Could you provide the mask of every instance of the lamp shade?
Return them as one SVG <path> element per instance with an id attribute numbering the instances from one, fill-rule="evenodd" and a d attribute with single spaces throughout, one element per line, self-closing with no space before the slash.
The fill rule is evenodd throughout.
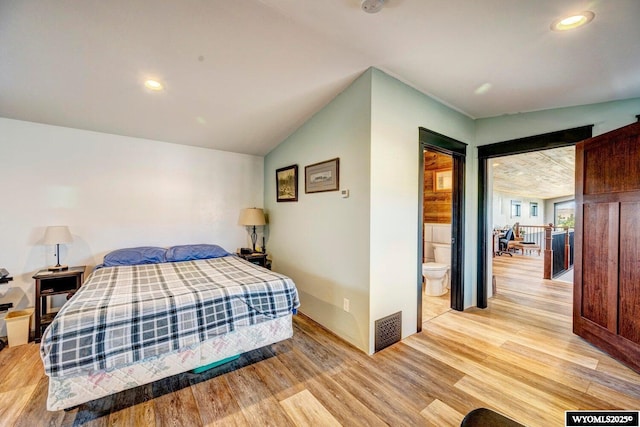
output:
<path id="1" fill-rule="evenodd" d="M 248 208 L 241 211 L 238 223 L 239 225 L 250 226 L 262 226 L 266 224 L 264 213 L 263 209 L 259 208 Z"/>
<path id="2" fill-rule="evenodd" d="M 66 226 L 48 226 L 45 231 L 44 244 L 49 244 L 49 245 L 72 242 L 72 237 L 68 227 Z"/>

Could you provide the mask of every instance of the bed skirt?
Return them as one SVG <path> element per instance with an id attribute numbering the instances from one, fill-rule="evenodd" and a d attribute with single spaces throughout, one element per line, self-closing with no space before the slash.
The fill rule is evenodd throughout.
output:
<path id="1" fill-rule="evenodd" d="M 130 365 L 106 371 L 89 372 L 65 377 L 50 377 L 47 405 L 47 410 L 54 411 L 70 408 L 86 402 L 152 382 L 222 360 L 226 358 L 281 341 L 293 337 L 292 314 L 283 317 L 246 327 L 195 345 Z"/>

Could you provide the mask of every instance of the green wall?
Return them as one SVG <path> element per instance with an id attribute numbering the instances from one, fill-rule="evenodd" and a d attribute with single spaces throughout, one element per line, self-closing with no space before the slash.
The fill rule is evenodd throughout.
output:
<path id="1" fill-rule="evenodd" d="M 613 102 L 474 120 L 450 108 L 377 69 L 371 68 L 265 157 L 265 207 L 269 216 L 267 248 L 273 259 L 273 269 L 293 277 L 299 289 L 302 303 L 300 311 L 363 351 L 372 354 L 374 347 L 374 320 L 402 310 L 403 338 L 416 332 L 418 285 L 420 279 L 417 261 L 418 248 L 419 160 L 418 127 L 424 127 L 468 144 L 466 163 L 464 299 L 465 307 L 474 306 L 476 300 L 478 187 L 477 146 L 527 136 L 595 123 L 594 135 L 634 122 L 636 114 L 640 114 L 640 99 Z M 304 166 L 336 157 L 340 157 L 340 189 L 350 189 L 350 198 L 341 198 L 339 192 L 304 194 Z M 275 193 L 275 169 L 294 164 L 299 164 L 299 202 L 277 203 Z M 350 300 L 350 312 L 343 311 L 344 298 Z"/>
<path id="2" fill-rule="evenodd" d="M 369 351 L 369 254 L 370 154 L 371 69 L 358 78 L 345 90 L 265 157 L 265 207 L 269 216 L 267 249 L 273 258 L 273 269 L 293 278 L 300 293 L 301 304 L 300 311 L 363 351 Z M 349 198 L 342 198 L 339 191 L 305 194 L 304 181 L 305 166 L 340 157 L 340 188 L 350 190 Z M 275 169 L 294 164 L 299 165 L 299 202 L 276 202 Z M 350 312 L 342 310 L 345 297 L 350 301 Z"/>
<path id="3" fill-rule="evenodd" d="M 469 144 L 473 143 L 474 124 L 472 119 L 447 107 L 379 70 L 374 70 L 372 86 L 371 161 L 371 330 L 373 335 L 375 320 L 402 310 L 403 337 L 416 333 L 418 286 L 422 278 L 418 271 L 418 247 L 422 240 L 418 236 L 419 206 L 419 190 L 422 184 L 419 180 L 419 162 L 421 155 L 418 139 L 418 128 L 423 127 L 452 137 Z M 473 220 L 468 222 L 470 236 L 474 235 Z M 469 245 L 468 260 L 473 259 L 473 245 Z M 469 288 L 467 301 L 471 304 L 472 293 Z M 470 283 L 470 277 L 465 280 Z"/>
<path id="4" fill-rule="evenodd" d="M 522 137 L 540 134 L 587 125 L 594 125 L 593 132 L 594 136 L 631 124 L 637 120 L 635 116 L 640 114 L 640 98 L 555 109 L 525 113 L 505 115 L 496 117 L 476 120 L 476 137 L 477 145 L 482 145 L 514 139 Z"/>
<path id="5" fill-rule="evenodd" d="M 419 160 L 418 129 L 421 125 L 469 142 L 473 135 L 473 120 L 435 101 L 414 89 L 376 69 L 369 69 L 349 87 L 265 157 L 265 205 L 270 217 L 268 250 L 274 257 L 274 269 L 291 276 L 299 287 L 302 305 L 300 311 L 367 353 L 373 352 L 373 329 L 375 320 L 398 311 L 403 311 L 403 337 L 416 332 L 417 286 L 418 282 L 417 265 L 418 170 Z M 340 157 L 340 188 L 350 190 L 350 198 L 344 199 L 336 192 L 304 195 L 304 166 L 334 157 Z M 297 163 L 300 168 L 300 196 L 298 203 L 275 203 L 275 169 Z M 343 311 L 344 298 L 350 299 L 350 313 Z"/>

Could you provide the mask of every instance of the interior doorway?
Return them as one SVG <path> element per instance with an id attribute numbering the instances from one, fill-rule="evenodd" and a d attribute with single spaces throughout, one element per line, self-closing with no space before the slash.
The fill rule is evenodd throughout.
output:
<path id="1" fill-rule="evenodd" d="M 417 242 L 418 246 L 418 258 L 416 263 L 418 280 L 416 284 L 417 296 L 417 328 L 418 332 L 422 330 L 423 304 L 423 282 L 424 238 L 425 160 L 425 150 L 450 157 L 451 164 L 450 170 L 441 170 L 437 173 L 431 172 L 431 185 L 441 189 L 451 186 L 451 231 L 449 280 L 449 300 L 450 308 L 460 311 L 464 309 L 463 282 L 464 248 L 464 185 L 466 154 L 466 144 L 456 140 L 424 128 L 419 128 L 419 195 L 418 230 Z"/>
<path id="2" fill-rule="evenodd" d="M 491 295 L 494 282 L 492 261 L 495 253 L 494 247 L 496 243 L 491 213 L 493 208 L 490 193 L 492 189 L 492 177 L 491 173 L 494 161 L 500 157 L 535 152 L 548 149 L 573 146 L 578 142 L 591 137 L 593 125 L 577 128 L 554 132 L 478 147 L 479 163 L 479 183 L 478 194 L 479 198 L 478 237 L 480 244 L 478 259 L 477 294 L 477 306 L 481 308 L 487 308 L 487 298 Z M 518 213 L 517 207 L 512 211 L 513 207 L 509 204 L 508 208 L 510 213 Z M 544 175 L 540 177 L 543 184 L 545 179 Z M 518 210 L 522 213 L 522 202 Z"/>
<path id="3" fill-rule="evenodd" d="M 540 279 L 545 277 L 545 262 L 551 262 L 552 279 L 559 280 L 560 275 L 570 276 L 572 265 L 573 221 L 560 221 L 555 208 L 573 201 L 575 192 L 575 147 L 572 145 L 563 147 L 553 148 L 492 158 L 488 165 L 489 185 L 487 194 L 489 207 L 488 216 L 489 225 L 492 229 L 493 244 L 492 253 L 492 294 L 499 292 L 503 286 L 511 287 L 515 286 L 528 287 L 525 278 Z M 550 223 L 555 225 L 551 230 L 553 256 L 547 259 L 545 255 L 546 244 L 545 235 Z M 564 266 L 565 255 L 564 246 L 565 240 L 569 243 L 568 264 Z M 565 239 L 565 235 L 561 230 L 566 224 L 569 240 Z M 510 279 L 515 276 L 522 278 L 522 282 L 514 282 Z M 525 289 L 514 289 L 519 292 L 525 292 Z"/>
<path id="4" fill-rule="evenodd" d="M 423 220 L 423 264 L 422 319 L 423 323 L 451 309 L 450 294 L 450 277 L 452 222 L 452 180 L 453 156 L 436 150 L 430 147 L 426 147 L 423 152 L 424 165 Z"/>

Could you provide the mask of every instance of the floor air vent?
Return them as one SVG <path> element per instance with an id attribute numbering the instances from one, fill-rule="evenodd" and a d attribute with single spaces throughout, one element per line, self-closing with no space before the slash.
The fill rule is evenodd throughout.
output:
<path id="1" fill-rule="evenodd" d="M 402 322 L 402 311 L 396 313 L 377 320 L 375 322 L 375 352 L 383 349 L 401 340 Z"/>

